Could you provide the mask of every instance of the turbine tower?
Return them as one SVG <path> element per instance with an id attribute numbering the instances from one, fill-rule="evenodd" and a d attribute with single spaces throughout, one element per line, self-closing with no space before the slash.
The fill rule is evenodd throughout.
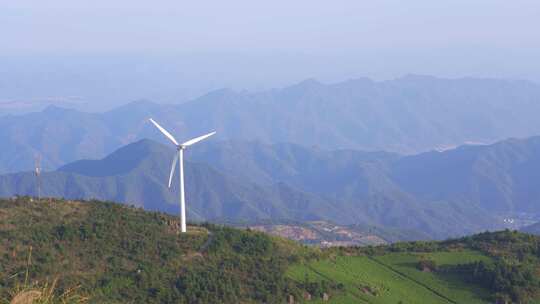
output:
<path id="1" fill-rule="evenodd" d="M 171 134 L 151 118 L 150 117 L 150 122 L 164 134 L 177 148 L 177 152 L 173 158 L 172 164 L 169 177 L 168 186 L 170 188 L 177 162 L 179 163 L 180 185 L 179 193 L 180 197 L 181 228 L 181 232 L 184 233 L 186 232 L 186 217 L 185 204 L 184 181 L 184 176 L 183 153 L 184 149 L 215 134 L 217 132 L 212 132 L 192 139 L 180 144 L 177 141 Z"/>
<path id="2" fill-rule="evenodd" d="M 41 200 L 41 155 L 37 154 L 35 156 L 35 162 L 34 173 L 36 177 L 37 194 L 38 202 Z"/>

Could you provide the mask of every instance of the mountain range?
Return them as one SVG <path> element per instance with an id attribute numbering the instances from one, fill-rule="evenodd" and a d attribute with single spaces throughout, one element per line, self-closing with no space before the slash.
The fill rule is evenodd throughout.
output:
<path id="1" fill-rule="evenodd" d="M 540 222 L 536 222 L 536 223 L 523 227 L 519 230 L 522 232 L 536 235 L 540 235 Z"/>
<path id="2" fill-rule="evenodd" d="M 393 153 L 346 150 L 327 150 L 291 144 L 266 144 L 258 142 L 230 141 L 210 141 L 187 151 L 186 180 L 188 215 L 189 220 L 260 220 L 264 219 L 306 221 L 310 220 L 327 220 L 342 224 L 410 231 L 410 236 L 416 238 L 442 238 L 485 230 L 509 227 L 508 219 L 518 226 L 522 213 L 534 218 L 540 213 L 540 193 L 535 185 L 540 167 L 540 136 L 524 139 L 510 139 L 490 145 L 468 145 L 441 152 L 429 152 L 405 156 Z M 123 147 L 100 160 L 82 160 L 74 162 L 42 175 L 44 196 L 113 200 L 155 210 L 177 213 L 177 186 L 167 190 L 166 184 L 168 171 L 174 150 L 151 140 L 142 140 Z M 36 195 L 36 177 L 30 172 L 0 175 L 0 196 L 12 196 L 18 194 Z M 176 175 L 174 185 L 179 182 Z"/>
<path id="3" fill-rule="evenodd" d="M 147 119 L 151 116 L 183 140 L 216 129 L 220 140 L 259 141 L 266 144 L 285 142 L 326 149 L 351 149 L 371 151 L 381 150 L 409 154 L 452 147 L 468 142 L 489 143 L 511 137 L 524 137 L 540 134 L 540 86 L 530 82 L 489 79 L 445 79 L 413 75 L 393 80 L 377 82 L 367 79 L 359 79 L 333 84 L 323 84 L 311 79 L 285 88 L 252 93 L 240 92 L 225 89 L 212 92 L 188 102 L 163 105 L 140 100 L 103 113 L 89 113 L 52 106 L 40 112 L 21 115 L 0 116 L 0 172 L 5 173 L 22 171 L 32 168 L 36 154 L 41 154 L 43 167 L 52 170 L 75 160 L 89 158 L 94 159 L 101 158 L 129 143 L 145 138 L 162 140 L 159 134 L 148 124 Z"/>
<path id="4" fill-rule="evenodd" d="M 82 160 L 63 166 L 56 171 L 42 173 L 43 196 L 113 200 L 138 206 L 150 210 L 157 210 L 172 213 L 178 213 L 178 194 L 176 186 L 170 192 L 166 184 L 171 159 L 174 151 L 160 144 L 145 139 L 122 148 L 101 160 Z M 303 220 L 318 219 L 309 212 L 308 202 L 317 207 L 319 212 L 324 208 L 324 203 L 317 204 L 317 200 L 306 194 L 298 193 L 296 201 L 291 200 L 290 191 L 284 184 L 265 188 L 254 184 L 244 183 L 227 177 L 207 165 L 199 163 L 188 163 L 186 167 L 186 184 L 189 208 L 188 215 L 191 220 L 201 220 L 217 218 L 286 218 L 289 214 Z M 3 175 L 0 179 L 0 192 L 2 196 L 10 196 L 16 194 L 36 194 L 36 179 L 32 172 Z M 174 185 L 178 184 L 178 176 Z M 284 195 L 288 195 L 286 202 Z"/>

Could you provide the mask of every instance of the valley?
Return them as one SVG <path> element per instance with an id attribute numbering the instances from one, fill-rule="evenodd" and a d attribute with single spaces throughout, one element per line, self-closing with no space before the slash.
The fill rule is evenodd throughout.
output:
<path id="1" fill-rule="evenodd" d="M 365 232 L 357 228 L 348 226 L 340 226 L 324 221 L 316 221 L 314 222 L 307 222 L 295 224 L 294 223 L 284 224 L 259 224 L 246 226 L 250 229 L 263 232 L 292 240 L 309 245 L 314 245 L 322 247 L 351 246 L 373 246 L 386 244 L 389 242 L 370 231 Z"/>

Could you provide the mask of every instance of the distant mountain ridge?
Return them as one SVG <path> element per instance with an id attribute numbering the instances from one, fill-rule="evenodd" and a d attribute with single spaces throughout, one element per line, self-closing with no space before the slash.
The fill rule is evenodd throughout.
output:
<path id="1" fill-rule="evenodd" d="M 540 221 L 538 222 L 521 228 L 520 231 L 526 233 L 537 235 L 540 235 Z"/>
<path id="2" fill-rule="evenodd" d="M 404 201 L 413 196 L 416 201 L 468 201 L 493 212 L 507 213 L 518 212 L 540 213 L 540 192 L 535 183 L 540 177 L 540 136 L 523 139 L 509 139 L 489 145 L 466 145 L 441 152 L 432 151 L 413 155 L 402 155 L 384 152 L 366 152 L 350 150 L 329 151 L 286 144 L 266 145 L 258 143 L 212 143 L 199 147 L 189 157 L 194 160 L 207 163 L 230 176 L 236 176 L 246 178 L 263 183 L 282 181 L 303 190 L 332 198 L 355 198 L 372 193 L 401 193 Z"/>
<path id="3" fill-rule="evenodd" d="M 42 154 L 44 166 L 50 170 L 79 159 L 103 157 L 122 146 L 143 138 L 162 140 L 146 121 L 152 116 L 183 139 L 212 130 L 218 130 L 217 138 L 223 140 L 260 141 L 264 143 L 289 142 L 311 147 L 316 146 L 331 150 L 344 148 L 374 151 L 381 150 L 410 153 L 457 145 L 468 141 L 490 143 L 510 137 L 524 137 L 540 134 L 540 86 L 529 82 L 486 79 L 442 79 L 424 76 L 408 76 L 390 81 L 375 82 L 368 79 L 360 79 L 327 85 L 311 80 L 284 88 L 255 93 L 241 93 L 228 90 L 215 91 L 188 102 L 176 105 L 160 105 L 145 101 L 137 101 L 104 113 L 85 113 L 52 106 L 41 112 L 17 116 L 11 115 L 0 117 L 0 172 L 14 172 L 31 169 L 35 153 Z"/>
<path id="4" fill-rule="evenodd" d="M 540 136 L 526 139 L 512 139 L 485 146 L 465 146 L 442 152 L 430 152 L 407 156 L 384 152 L 366 152 L 350 150 L 331 151 L 290 144 L 269 145 L 255 142 L 209 142 L 189 150 L 186 155 L 188 161 L 186 168 L 188 215 L 191 220 L 245 220 L 266 219 L 302 221 L 323 219 L 342 224 L 354 224 L 366 227 L 380 227 L 409 232 L 419 238 L 440 238 L 505 227 L 516 228 L 504 220 L 512 217 L 518 225 L 519 214 L 540 216 L 540 193 L 534 183 L 540 168 Z M 149 209 L 177 213 L 177 175 L 172 190 L 166 187 L 167 175 L 174 150 L 150 140 L 142 140 L 121 148 L 101 160 L 81 160 L 62 166 L 58 171 L 43 173 L 44 195 L 72 198 L 94 198 L 130 203 Z M 30 172 L 0 175 L 0 196 L 11 196 L 17 194 L 35 194 L 35 177 Z"/>
<path id="5" fill-rule="evenodd" d="M 146 139 L 123 147 L 101 160 L 81 160 L 62 167 L 57 171 L 43 173 L 43 195 L 57 197 L 114 200 L 135 205 L 151 210 L 158 210 L 173 213 L 178 213 L 178 187 L 174 186 L 171 190 L 166 186 L 170 163 L 174 150 Z M 273 218 L 312 220 L 321 219 L 320 215 L 330 208 L 326 201 L 281 184 L 265 187 L 227 177 L 207 165 L 200 163 L 186 163 L 186 185 L 188 201 L 188 214 L 191 220 L 206 220 L 214 218 L 243 218 L 262 219 Z M 31 172 L 0 175 L 0 196 L 11 196 L 17 194 L 26 194 L 35 195 L 35 178 Z M 331 214 L 348 219 L 346 213 L 335 210 Z M 178 185 L 178 175 L 176 175 L 174 185 Z"/>

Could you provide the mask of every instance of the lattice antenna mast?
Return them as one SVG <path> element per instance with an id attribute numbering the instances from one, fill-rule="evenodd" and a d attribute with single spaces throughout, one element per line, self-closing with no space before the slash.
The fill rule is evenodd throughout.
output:
<path id="1" fill-rule="evenodd" d="M 35 159 L 35 165 L 34 172 L 36 179 L 36 186 L 38 201 L 42 200 L 41 199 L 41 156 L 38 154 L 36 154 Z"/>

